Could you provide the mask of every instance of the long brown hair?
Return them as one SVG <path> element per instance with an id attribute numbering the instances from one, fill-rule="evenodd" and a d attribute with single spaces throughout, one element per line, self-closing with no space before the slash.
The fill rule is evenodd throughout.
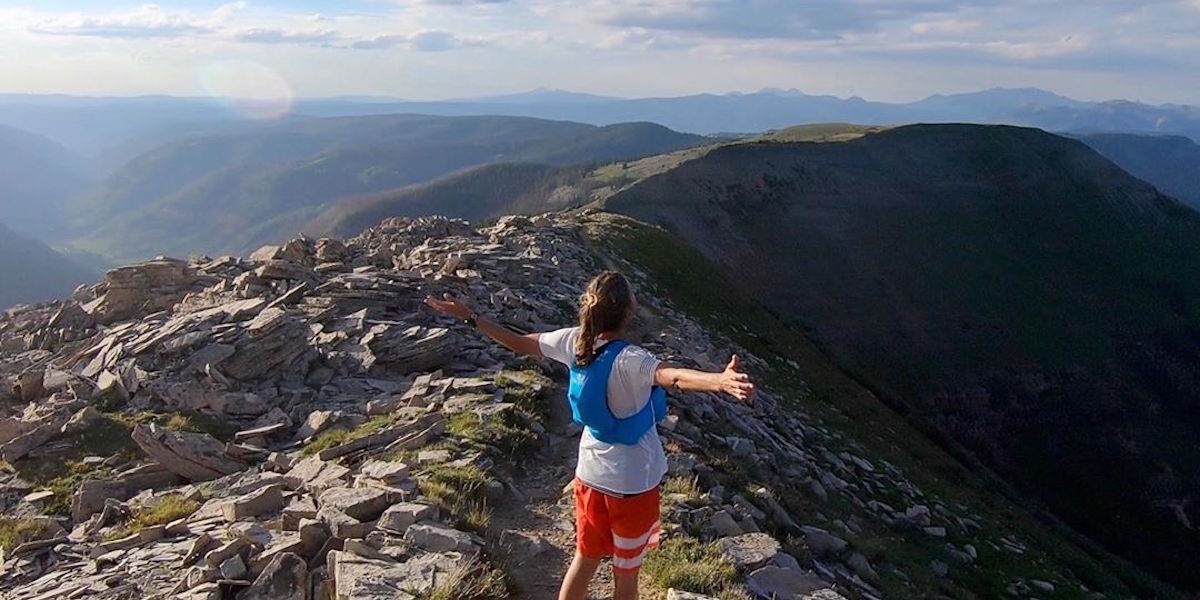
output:
<path id="1" fill-rule="evenodd" d="M 576 341 L 575 362 L 577 366 L 586 366 L 596 358 L 595 345 L 599 334 L 619 330 L 623 324 L 633 303 L 632 289 L 627 279 L 620 272 L 608 270 L 601 273 L 591 280 L 585 292 L 581 297 L 579 315 L 580 333 Z"/>

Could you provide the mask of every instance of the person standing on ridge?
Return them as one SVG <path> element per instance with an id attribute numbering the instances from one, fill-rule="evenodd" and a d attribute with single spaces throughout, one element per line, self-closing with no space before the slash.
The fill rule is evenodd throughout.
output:
<path id="1" fill-rule="evenodd" d="M 468 305 L 448 294 L 441 299 L 426 297 L 426 304 L 440 312 L 460 319 L 516 353 L 549 358 L 568 366 L 571 375 L 568 396 L 574 420 L 583 426 L 574 486 L 576 525 L 576 553 L 560 589 L 559 600 L 585 600 L 590 582 L 605 557 L 612 556 L 615 600 L 638 599 L 638 574 L 648 548 L 657 546 L 659 536 L 660 486 L 667 469 L 666 457 L 655 424 L 667 415 L 664 387 L 687 391 L 722 392 L 747 403 L 755 391 L 736 354 L 722 372 L 706 372 L 666 365 L 644 349 L 621 340 L 637 309 L 630 282 L 620 272 L 606 271 L 592 279 L 580 300 L 579 326 L 549 332 L 521 335 L 476 314 Z"/>

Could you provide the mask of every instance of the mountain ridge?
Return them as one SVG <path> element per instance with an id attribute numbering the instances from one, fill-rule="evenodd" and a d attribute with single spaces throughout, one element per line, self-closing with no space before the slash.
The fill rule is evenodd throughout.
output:
<path id="1" fill-rule="evenodd" d="M 1200 458 L 1167 450 L 1187 439 L 1195 416 L 1189 394 L 1164 382 L 1190 380 L 1188 332 L 1196 327 L 1200 257 L 1200 215 L 1128 174 L 1081 143 L 1034 130 L 997 126 L 918 125 L 890 129 L 844 142 L 727 145 L 631 186 L 600 205 L 658 225 L 687 240 L 775 309 L 804 325 L 847 368 L 943 443 L 958 444 L 1025 490 L 1035 492 L 1072 525 L 1182 585 L 1196 586 L 1180 556 L 1188 556 L 1197 542 L 1160 502 L 1182 496 L 1200 467 Z M 1122 450 L 1110 419 L 1126 424 L 1140 451 Z M 1115 491 L 1106 483 L 1113 472 L 1149 487 Z M 1177 479 L 1159 481 L 1148 464 L 1167 464 Z M 1054 411 L 1037 412 L 1038 398 L 1053 398 Z M 1138 535 L 1117 524 L 1133 520 L 1147 528 Z M 1105 456 L 1106 469 L 1087 468 L 1094 456 Z"/>

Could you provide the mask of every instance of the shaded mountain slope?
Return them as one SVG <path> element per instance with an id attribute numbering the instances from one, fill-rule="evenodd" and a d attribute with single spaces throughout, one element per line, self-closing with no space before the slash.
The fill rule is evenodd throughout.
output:
<path id="1" fill-rule="evenodd" d="M 20 230 L 45 239 L 64 233 L 67 207 L 83 191 L 88 183 L 77 156 L 48 139 L 25 131 L 0 126 L 0 220 Z"/>
<path id="2" fill-rule="evenodd" d="M 1191 589 L 1200 585 L 1189 558 L 1200 551 L 1200 539 L 1189 526 L 1200 514 L 1190 495 L 1200 484 L 1200 451 L 1193 442 L 1200 430 L 1200 299 L 1200 215 L 1136 179 L 1076 141 L 1034 130 L 1006 127 L 949 125 L 901 127 L 842 143 L 762 143 L 725 146 L 634 185 L 606 201 L 606 208 L 662 225 L 687 240 L 785 318 L 804 325 L 848 369 L 946 445 L 963 448 L 1022 489 L 1034 493 L 1071 524 L 1144 567 Z"/>
<path id="3" fill-rule="evenodd" d="M 1131 174 L 1155 186 L 1164 193 L 1182 201 L 1193 208 L 1200 210 L 1200 144 L 1181 136 L 1152 136 L 1129 134 L 1089 134 L 1074 136 Z"/>
<path id="4" fill-rule="evenodd" d="M 398 216 L 415 217 L 433 214 L 473 220 L 488 220 L 507 214 L 527 214 L 559 209 L 583 203 L 588 197 L 577 184 L 586 171 L 586 167 L 554 167 L 545 165 L 505 163 L 478 167 L 431 182 L 373 195 L 339 200 L 303 227 L 303 231 L 312 235 L 342 237 L 363 229 L 386 218 Z"/>
<path id="5" fill-rule="evenodd" d="M 17 304 L 46 301 L 69 296 L 78 285 L 91 281 L 97 273 L 79 265 L 40 242 L 22 236 L 0 223 L 0 311 Z"/>
<path id="6" fill-rule="evenodd" d="M 295 120 L 269 126 L 255 126 L 241 135 L 194 135 L 143 155 L 109 178 L 84 204 L 79 223 L 79 247 L 123 260 L 165 253 L 184 255 L 192 252 L 221 253 L 242 251 L 277 237 L 279 230 L 290 236 L 328 204 L 342 197 L 376 193 L 426 181 L 468 167 L 501 162 L 525 161 L 559 165 L 633 158 L 695 145 L 705 138 L 677 133 L 653 124 L 632 123 L 602 127 L 572 123 L 508 117 L 445 118 L 410 115 Z"/>

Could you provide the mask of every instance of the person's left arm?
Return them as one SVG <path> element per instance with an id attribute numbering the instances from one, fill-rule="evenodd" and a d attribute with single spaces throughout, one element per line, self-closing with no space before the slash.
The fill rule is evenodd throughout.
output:
<path id="1" fill-rule="evenodd" d="M 459 300 L 450 294 L 444 294 L 442 300 L 429 296 L 425 299 L 425 303 L 438 312 L 449 315 L 464 321 L 475 315 L 476 328 L 486 335 L 515 353 L 537 357 L 544 357 L 539 342 L 539 334 L 519 334 L 496 322 L 476 314 L 467 304 Z"/>

